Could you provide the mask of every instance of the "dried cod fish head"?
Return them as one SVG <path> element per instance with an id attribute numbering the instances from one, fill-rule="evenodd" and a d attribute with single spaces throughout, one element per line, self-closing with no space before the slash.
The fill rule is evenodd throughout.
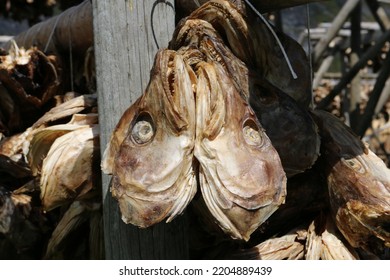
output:
<path id="1" fill-rule="evenodd" d="M 66 124 L 64 130 L 51 130 L 43 131 L 37 136 L 38 140 L 51 143 L 52 139 L 45 134 L 63 135 L 57 138 L 51 145 L 42 163 L 40 180 L 41 192 L 41 199 L 43 207 L 47 212 L 57 207 L 73 201 L 78 198 L 80 198 L 87 193 L 92 190 L 99 174 L 94 166 L 99 153 L 99 129 L 98 125 L 90 126 L 78 126 L 78 129 L 71 131 L 66 131 Z M 32 148 L 32 151 L 39 151 L 42 149 Z M 37 141 L 32 142 L 36 145 L 40 143 Z M 46 137 L 39 137 L 41 135 Z"/>
<path id="2" fill-rule="evenodd" d="M 343 124 L 340 120 L 329 113 L 315 109 L 313 116 L 319 127 L 322 140 L 322 147 L 328 173 L 327 177 L 331 207 L 337 226 L 344 236 L 353 247 L 360 247 L 368 251 L 372 250 L 380 254 L 384 247 L 390 247 L 390 171 L 381 159 L 365 146 L 359 138 L 354 134 L 350 128 Z"/>
<path id="3" fill-rule="evenodd" d="M 248 240 L 251 234 L 261 224 L 284 202 L 286 194 L 286 177 L 278 155 L 250 107 L 240 96 L 223 67 L 217 63 L 198 63 L 198 79 L 196 95 L 196 125 L 197 129 L 196 134 L 195 156 L 200 163 L 199 170 L 200 186 L 205 203 L 221 228 L 234 238 Z"/>
<path id="4" fill-rule="evenodd" d="M 32 48 L 25 50 L 22 48 L 18 50 L 16 45 L 16 51 L 11 50 L 9 55 L 4 58 L 0 58 L 0 80 L 8 90 L 12 92 L 17 97 L 20 104 L 39 108 L 47 102 L 50 98 L 54 96 L 58 89 L 61 81 L 60 77 L 60 73 L 57 72 L 59 61 L 56 57 L 47 56 L 36 48 Z"/>
<path id="5" fill-rule="evenodd" d="M 193 88 L 195 77 L 193 72 L 184 62 L 181 56 L 174 51 L 168 50 L 158 51 L 151 74 L 151 80 L 144 94 L 124 113 L 115 130 L 105 153 L 102 165 L 104 171 L 113 174 L 112 194 L 118 200 L 124 223 L 131 223 L 140 227 L 147 227 L 159 222 L 166 218 L 168 222 L 183 211 L 195 194 L 197 182 L 193 165 L 193 154 L 195 134 L 195 102 Z"/>

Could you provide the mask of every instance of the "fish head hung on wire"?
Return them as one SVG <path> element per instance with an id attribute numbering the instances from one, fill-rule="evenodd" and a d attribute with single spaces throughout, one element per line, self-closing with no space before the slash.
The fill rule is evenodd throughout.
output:
<path id="1" fill-rule="evenodd" d="M 279 156 L 248 103 L 240 95 L 233 83 L 231 78 L 219 63 L 203 63 L 198 66 L 198 80 L 196 96 L 196 133 L 195 156 L 200 163 L 199 172 L 199 180 L 203 199 L 209 211 L 221 228 L 234 238 L 248 240 L 253 232 L 284 202 L 286 194 L 286 177 Z"/>
<path id="2" fill-rule="evenodd" d="M 170 50 L 162 50 L 156 55 L 150 81 L 145 92 L 123 115 L 114 131 L 105 153 L 102 165 L 104 172 L 113 174 L 112 193 L 119 203 L 123 221 L 142 227 L 148 227 L 161 221 L 166 218 L 168 222 L 182 212 L 195 194 L 196 190 L 196 178 L 193 168 L 193 154 L 195 134 L 195 102 L 192 87 L 194 77 L 191 69 L 187 67 L 180 55 Z"/>

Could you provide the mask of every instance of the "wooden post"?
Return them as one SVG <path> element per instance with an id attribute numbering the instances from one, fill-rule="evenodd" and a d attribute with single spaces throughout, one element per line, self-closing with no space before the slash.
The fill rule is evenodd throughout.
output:
<path id="1" fill-rule="evenodd" d="M 383 46 L 390 38 L 390 29 L 383 34 L 378 39 L 373 46 L 368 49 L 361 57 L 359 61 L 346 73 L 340 81 L 325 98 L 321 100 L 317 107 L 319 109 L 323 109 L 327 107 L 337 94 L 339 94 L 341 90 L 347 86 L 359 71 L 366 65 L 367 61 L 373 58 L 380 51 Z"/>
<path id="2" fill-rule="evenodd" d="M 357 134 L 362 137 L 371 124 L 378 102 L 388 79 L 390 75 L 390 52 L 387 52 L 386 57 L 384 61 L 373 90 L 371 94 L 365 110 L 360 120 L 359 125 L 357 129 Z"/>
<path id="3" fill-rule="evenodd" d="M 350 58 L 350 67 L 353 67 L 359 60 L 361 53 L 361 24 L 362 4 L 358 3 L 355 8 L 351 14 L 351 20 L 350 18 L 351 26 L 351 36 L 350 38 L 351 52 L 349 56 Z M 361 81 L 359 71 L 351 82 L 350 93 L 349 106 L 348 111 L 350 119 L 350 127 L 354 130 L 356 129 L 358 121 L 360 114 L 360 107 L 361 99 L 360 95 L 361 89 Z"/>
<path id="4" fill-rule="evenodd" d="M 390 28 L 390 19 L 387 17 L 386 12 L 379 4 L 377 0 L 366 0 L 366 2 L 373 15 L 380 26 L 382 31 L 384 31 Z"/>
<path id="5" fill-rule="evenodd" d="M 344 44 L 344 39 L 340 38 L 341 37 L 336 37 L 331 44 L 328 56 L 324 58 L 320 66 L 315 74 L 313 82 L 313 89 L 315 89 L 319 86 L 322 79 L 324 75 L 328 70 L 332 64 L 337 53 L 340 52 L 340 46 L 343 42 Z"/>
<path id="6" fill-rule="evenodd" d="M 123 113 L 143 92 L 149 80 L 149 75 L 157 50 L 167 46 L 173 32 L 175 15 L 173 0 L 139 1 L 129 0 L 107 1 L 93 0 L 94 43 L 96 62 L 96 70 L 99 111 L 99 120 L 101 127 L 101 147 L 103 152 L 112 131 Z M 163 223 L 147 229 L 139 229 L 131 225 L 126 225 L 122 222 L 117 202 L 113 199 L 109 190 L 109 176 L 103 176 L 103 192 L 105 245 L 106 259 L 188 259 L 187 223 L 184 215 L 167 224 Z"/>
<path id="7" fill-rule="evenodd" d="M 320 40 L 315 47 L 313 55 L 313 59 L 315 64 L 319 62 L 319 60 L 322 56 L 326 49 L 327 49 L 328 45 L 337 34 L 349 16 L 352 11 L 360 1 L 361 0 L 348 0 L 341 10 L 340 11 L 332 23 L 331 27 L 325 35 Z"/>

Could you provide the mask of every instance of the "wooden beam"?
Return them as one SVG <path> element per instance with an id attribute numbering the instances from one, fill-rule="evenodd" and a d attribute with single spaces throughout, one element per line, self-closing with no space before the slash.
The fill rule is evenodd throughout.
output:
<path id="1" fill-rule="evenodd" d="M 313 83 L 313 89 L 315 89 L 320 85 L 321 81 L 333 62 L 335 57 L 336 52 L 335 49 L 332 49 L 329 55 L 322 61 L 321 65 L 316 73 L 315 72 Z"/>
<path id="2" fill-rule="evenodd" d="M 325 35 L 324 35 L 316 45 L 314 49 L 313 56 L 313 60 L 314 64 L 318 63 L 320 58 L 321 58 L 326 49 L 327 49 L 328 45 L 338 33 L 349 16 L 356 6 L 360 1 L 361 0 L 348 0 L 344 5 L 332 23 L 331 29 L 330 27 L 328 31 Z"/>
<path id="3" fill-rule="evenodd" d="M 390 78 L 388 78 L 386 82 L 383 90 L 377 104 L 375 108 L 375 115 L 378 114 L 390 99 Z"/>
<path id="4" fill-rule="evenodd" d="M 361 30 L 362 8 L 362 4 L 358 3 L 353 11 L 352 10 L 350 21 L 351 36 L 350 40 L 351 52 L 349 55 L 350 61 L 350 67 L 353 67 L 359 60 L 361 53 Z M 349 92 L 349 105 L 348 111 L 350 122 L 350 127 L 354 130 L 356 129 L 358 120 L 360 115 L 360 107 L 361 99 L 360 95 L 361 89 L 361 81 L 359 71 L 351 82 L 351 86 Z"/>
<path id="5" fill-rule="evenodd" d="M 390 19 L 387 17 L 386 12 L 379 4 L 377 0 L 366 0 L 367 5 L 371 11 L 374 17 L 380 26 L 383 32 L 384 31 L 390 28 Z"/>
<path id="6" fill-rule="evenodd" d="M 67 53 L 71 51 L 74 54 L 84 56 L 88 48 L 93 44 L 92 19 L 92 14 L 91 1 L 86 0 L 76 6 L 71 7 L 58 15 L 36 24 L 25 31 L 16 35 L 13 39 L 19 47 L 29 48 L 34 46 L 46 53 Z M 3 47 L 8 50 L 12 45 L 11 40 Z"/>
<path id="7" fill-rule="evenodd" d="M 143 92 L 149 80 L 149 75 L 157 50 L 167 46 L 175 27 L 174 22 L 175 14 L 173 0 L 145 1 L 119 0 L 114 2 L 108 1 L 93 1 L 94 45 L 95 49 L 97 86 L 99 107 L 99 120 L 101 127 L 101 148 L 103 152 L 115 126 L 122 114 Z M 109 190 L 110 177 L 103 176 L 103 192 L 105 245 L 106 259 L 188 259 L 188 247 L 186 219 L 184 215 L 167 224 L 162 223 L 147 229 L 139 229 L 134 226 L 124 224 L 121 219 L 117 202 L 113 199 Z"/>
<path id="8" fill-rule="evenodd" d="M 363 136 L 369 127 L 371 123 L 377 106 L 381 96 L 384 91 L 385 86 L 388 79 L 390 75 L 390 52 L 387 52 L 386 58 L 383 62 L 383 66 L 379 74 L 373 90 L 371 94 L 365 110 L 359 122 L 359 126 L 357 129 L 357 133 L 359 136 Z"/>
<path id="9" fill-rule="evenodd" d="M 320 66 L 314 76 L 313 84 L 313 88 L 315 89 L 319 86 L 321 81 L 328 70 L 332 64 L 336 55 L 340 50 L 340 46 L 344 41 L 344 40 L 338 37 L 334 39 L 334 43 L 332 47 L 330 49 L 329 54 L 322 62 Z"/>
<path id="10" fill-rule="evenodd" d="M 343 88 L 348 85 L 355 76 L 362 68 L 366 66 L 368 60 L 372 59 L 376 55 L 377 55 L 385 43 L 390 40 L 390 30 L 387 30 L 376 42 L 376 43 L 363 54 L 358 62 L 347 72 L 336 86 L 332 90 L 317 106 L 318 109 L 323 109 L 327 107 L 334 98 L 334 97 L 340 93 Z"/>

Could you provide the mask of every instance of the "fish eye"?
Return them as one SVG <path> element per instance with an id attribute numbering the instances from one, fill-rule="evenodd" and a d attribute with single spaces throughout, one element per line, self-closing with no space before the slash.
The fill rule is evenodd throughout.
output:
<path id="1" fill-rule="evenodd" d="M 151 116 L 147 113 L 142 113 L 137 117 L 136 121 L 135 121 L 131 131 L 131 140 L 137 144 L 142 145 L 147 143 L 151 141 L 155 134 L 155 130 Z"/>
<path id="2" fill-rule="evenodd" d="M 250 145 L 255 145 L 257 146 L 262 145 L 263 141 L 263 138 L 260 131 L 258 126 L 257 125 L 254 120 L 250 119 L 248 119 L 244 122 L 243 127 L 243 135 L 246 142 Z"/>
<path id="3" fill-rule="evenodd" d="M 365 169 L 363 165 L 360 163 L 358 159 L 354 158 L 341 158 L 342 163 L 351 169 L 355 171 L 363 174 L 364 172 L 365 174 Z"/>
<path id="4" fill-rule="evenodd" d="M 256 99 L 257 97 L 258 101 L 264 105 L 269 105 L 274 104 L 277 100 L 277 95 L 272 90 L 264 88 L 258 85 L 257 84 L 254 88 Z"/>

